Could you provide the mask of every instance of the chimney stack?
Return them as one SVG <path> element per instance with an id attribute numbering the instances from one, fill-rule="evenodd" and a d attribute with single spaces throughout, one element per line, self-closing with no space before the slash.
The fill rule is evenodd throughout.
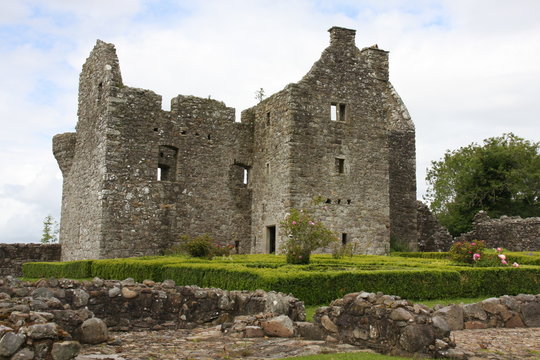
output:
<path id="1" fill-rule="evenodd" d="M 348 29 L 340 27 L 336 27 L 334 26 L 328 30 L 330 33 L 330 45 L 340 45 L 355 46 L 355 36 L 356 30 Z"/>

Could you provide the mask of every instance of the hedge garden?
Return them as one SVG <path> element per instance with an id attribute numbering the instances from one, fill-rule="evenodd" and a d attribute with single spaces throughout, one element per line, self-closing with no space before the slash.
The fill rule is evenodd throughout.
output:
<path id="1" fill-rule="evenodd" d="M 146 279 L 157 281 L 172 279 L 179 285 L 194 285 L 232 290 L 273 290 L 292 294 L 310 305 L 327 303 L 348 293 L 363 290 L 373 292 L 379 291 L 409 299 L 434 299 L 487 296 L 514 295 L 521 293 L 540 293 L 540 255 L 521 253 L 507 253 L 509 261 L 518 261 L 521 267 L 474 267 L 449 261 L 446 253 L 395 253 L 391 256 L 357 256 L 335 259 L 328 255 L 313 255 L 309 265 L 290 265 L 285 263 L 285 255 L 237 255 L 209 260 L 179 256 L 165 256 L 62 262 L 47 262 L 26 263 L 23 267 L 24 276 L 29 278 L 52 277 L 64 277 L 78 279 L 98 277 L 105 279 L 123 279 L 131 277 L 138 281 Z"/>

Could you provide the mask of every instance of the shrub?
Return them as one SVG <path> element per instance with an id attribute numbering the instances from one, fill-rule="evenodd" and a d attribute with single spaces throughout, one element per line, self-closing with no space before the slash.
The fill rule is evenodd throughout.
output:
<path id="1" fill-rule="evenodd" d="M 471 242 L 463 241 L 461 242 L 455 242 L 452 246 L 449 252 L 452 259 L 458 262 L 472 264 L 482 259 L 482 255 L 485 248 L 485 241 L 475 241 Z"/>
<path id="2" fill-rule="evenodd" d="M 66 277 L 82 279 L 83 278 L 88 278 L 92 277 L 91 267 L 92 265 L 92 260 L 82 260 L 78 261 L 58 262 L 39 262 L 23 263 L 23 272 L 24 276 L 30 278 L 52 277 L 61 278 Z"/>
<path id="3" fill-rule="evenodd" d="M 224 245 L 216 244 L 213 238 L 206 234 L 193 238 L 186 235 L 181 236 L 181 242 L 174 245 L 163 253 L 166 255 L 175 255 L 186 254 L 193 257 L 210 259 L 216 257 L 229 256 L 234 246 L 232 245 Z"/>
<path id="4" fill-rule="evenodd" d="M 332 257 L 335 259 L 341 259 L 344 257 L 352 257 L 356 252 L 359 246 L 359 245 L 358 241 L 354 241 L 354 240 L 350 242 L 345 244 L 340 244 L 340 242 L 339 241 L 335 241 L 331 243 Z"/>
<path id="5" fill-rule="evenodd" d="M 182 236 L 182 246 L 189 255 L 193 257 L 210 258 L 212 254 L 213 240 L 209 235 L 205 234 L 204 235 L 198 236 L 194 238 L 190 238 L 187 236 Z"/>
<path id="6" fill-rule="evenodd" d="M 302 210 L 292 209 L 290 213 L 281 223 L 282 228 L 288 237 L 282 246 L 282 250 L 286 253 L 286 261 L 290 264 L 309 264 L 311 252 L 319 248 L 327 246 L 333 242 L 338 240 L 333 232 L 325 227 L 322 223 L 315 221 L 309 212 Z"/>

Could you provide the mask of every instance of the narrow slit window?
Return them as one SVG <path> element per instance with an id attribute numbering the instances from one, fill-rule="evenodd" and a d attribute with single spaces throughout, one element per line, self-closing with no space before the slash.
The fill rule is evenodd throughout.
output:
<path id="1" fill-rule="evenodd" d="M 339 104 L 339 116 L 338 120 L 343 122 L 346 121 L 346 104 Z"/>
<path id="2" fill-rule="evenodd" d="M 339 174 L 343 174 L 345 169 L 344 162 L 345 160 L 340 158 L 336 158 L 335 161 L 335 168 L 337 173 Z"/>
<path id="3" fill-rule="evenodd" d="M 266 117 L 266 125 L 269 126 L 270 124 L 270 112 L 267 112 Z"/>
<path id="4" fill-rule="evenodd" d="M 342 245 L 346 245 L 348 240 L 347 237 L 347 233 L 342 233 L 341 235 L 341 239 Z"/>
<path id="5" fill-rule="evenodd" d="M 243 184 L 246 185 L 248 184 L 249 178 L 249 170 L 246 168 L 244 168 L 243 171 Z"/>
<path id="6" fill-rule="evenodd" d="M 332 103 L 330 107 L 330 120 L 332 121 L 336 121 L 338 120 L 337 105 L 338 104 Z"/>
<path id="7" fill-rule="evenodd" d="M 162 181 L 162 171 L 161 167 L 158 167 L 157 170 L 157 179 L 158 181 Z"/>

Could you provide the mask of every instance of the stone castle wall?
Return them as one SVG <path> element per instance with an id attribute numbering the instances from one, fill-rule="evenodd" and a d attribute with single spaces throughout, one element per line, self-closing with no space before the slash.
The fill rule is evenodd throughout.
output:
<path id="1" fill-rule="evenodd" d="M 416 243 L 414 126 L 403 103 L 388 80 L 388 52 L 372 47 L 360 50 L 354 45 L 355 31 L 335 27 L 330 30 L 330 45 L 304 78 L 243 112 L 241 122 L 235 122 L 234 110 L 215 100 L 180 95 L 172 100 L 170 112 L 161 109 L 161 97 L 151 91 L 128 87 L 123 84 L 114 45 L 98 41 L 81 72 L 79 96 L 79 119 L 76 132 L 57 135 L 54 139 L 54 152 L 64 176 L 64 188 L 60 236 L 63 260 L 135 256 L 158 254 L 179 240 L 180 235 L 196 236 L 207 233 L 223 244 L 236 245 L 241 253 L 265 253 L 279 251 L 283 235 L 280 230 L 280 223 L 291 208 L 308 208 L 339 235 L 344 243 L 355 240 L 360 243 L 359 253 L 383 254 L 389 251 L 390 235 L 412 246 Z M 322 204 L 314 205 L 314 199 L 322 200 Z"/>
<path id="2" fill-rule="evenodd" d="M 475 217 L 473 223 L 473 230 L 460 236 L 456 240 L 461 241 L 484 240 L 488 248 L 503 247 L 510 251 L 536 251 L 540 250 L 540 217 L 527 218 L 503 216 L 499 218 L 495 219 L 490 218 L 485 212 L 481 211 Z"/>
<path id="3" fill-rule="evenodd" d="M 418 250 L 420 251 L 433 252 L 448 251 L 452 245 L 454 239 L 453 238 L 445 227 L 441 225 L 437 218 L 432 214 L 428 206 L 420 201 L 417 201 Z"/>
<path id="4" fill-rule="evenodd" d="M 61 249 L 59 244 L 50 244 L 46 245 L 42 244 L 14 244 L 0 243 L 0 276 L 22 276 L 22 264 L 27 262 L 46 261 L 60 261 Z"/>

